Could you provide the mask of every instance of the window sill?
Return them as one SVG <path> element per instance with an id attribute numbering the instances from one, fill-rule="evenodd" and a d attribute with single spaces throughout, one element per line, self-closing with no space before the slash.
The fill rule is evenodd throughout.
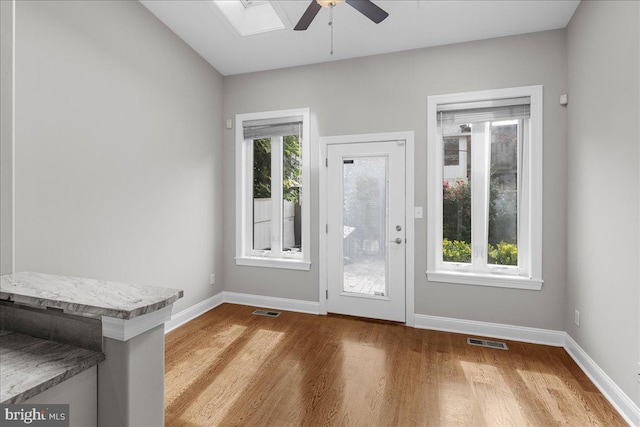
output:
<path id="1" fill-rule="evenodd" d="M 427 278 L 429 281 L 449 283 L 483 286 L 518 289 L 531 290 L 541 290 L 543 282 L 542 280 L 526 278 L 518 276 L 514 276 L 495 274 L 488 274 L 486 275 L 460 272 L 444 271 L 431 272 L 427 271 Z"/>
<path id="2" fill-rule="evenodd" d="M 271 258 L 257 257 L 250 257 L 235 257 L 236 265 L 247 266 L 271 268 L 298 270 L 308 271 L 310 270 L 311 262 L 300 259 Z"/>

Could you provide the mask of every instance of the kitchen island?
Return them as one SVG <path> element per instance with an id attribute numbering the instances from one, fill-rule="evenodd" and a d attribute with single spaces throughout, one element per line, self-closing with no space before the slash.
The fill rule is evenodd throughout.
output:
<path id="1" fill-rule="evenodd" d="M 25 272 L 1 276 L 0 281 L 0 328 L 16 333 L 0 335 L 0 341 L 17 347 L 26 346 L 29 339 L 42 339 L 67 345 L 64 349 L 70 352 L 86 350 L 91 352 L 93 362 L 105 358 L 97 366 L 97 426 L 155 426 L 164 424 L 164 323 L 170 319 L 173 303 L 184 295 L 182 290 L 136 285 L 127 283 Z M 29 393 L 45 390 L 34 387 Z"/>

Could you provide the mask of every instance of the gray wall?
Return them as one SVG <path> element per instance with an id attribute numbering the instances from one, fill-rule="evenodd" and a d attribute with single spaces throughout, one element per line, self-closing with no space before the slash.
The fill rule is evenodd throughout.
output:
<path id="1" fill-rule="evenodd" d="M 567 91 L 566 42 L 564 29 L 547 32 L 389 54 L 330 63 L 225 77 L 224 82 L 224 117 L 233 118 L 234 114 L 308 106 L 317 119 L 317 134 L 321 136 L 413 130 L 416 136 L 416 205 L 426 207 L 426 100 L 428 95 L 538 84 L 544 85 L 544 281 L 542 292 L 435 283 L 426 281 L 426 220 L 416 220 L 416 250 L 415 285 L 416 313 L 560 330 L 564 329 L 566 261 L 566 110 L 558 105 L 558 96 Z M 318 139 L 311 140 L 311 192 L 312 270 L 304 272 L 235 266 L 233 249 L 225 252 L 224 273 L 225 290 L 304 300 L 318 301 Z M 231 226 L 235 217 L 235 188 L 234 131 L 225 131 L 225 179 L 224 204 L 226 222 L 230 225 L 225 234 L 225 248 L 235 248 L 235 233 Z"/>
<path id="2" fill-rule="evenodd" d="M 568 241 L 567 304 L 564 313 L 566 330 L 591 357 L 636 404 L 640 403 L 639 387 L 636 379 L 640 354 L 639 305 L 640 181 L 639 166 L 640 70 L 639 66 L 640 34 L 639 2 L 618 1 L 602 2 L 581 2 L 567 29 L 569 85 L 568 128 Z M 580 328 L 573 325 L 574 308 L 581 312 Z"/>
<path id="3" fill-rule="evenodd" d="M 14 1 L 0 1 L 0 65 L 1 69 L 0 76 L 0 275 L 11 273 L 13 268 L 13 21 Z"/>
<path id="4" fill-rule="evenodd" d="M 222 185 L 221 125 L 222 105 L 222 76 L 136 1 L 91 1 L 87 2 L 19 1 L 16 10 L 16 267 L 16 271 L 34 271 L 182 288 L 186 296 L 175 304 L 174 313 L 197 303 L 223 289 L 221 281 L 215 286 L 209 286 L 209 275 L 222 268 Z"/>

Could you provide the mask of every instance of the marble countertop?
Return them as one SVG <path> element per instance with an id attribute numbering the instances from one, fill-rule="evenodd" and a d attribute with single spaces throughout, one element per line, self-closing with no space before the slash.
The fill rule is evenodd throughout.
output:
<path id="1" fill-rule="evenodd" d="M 0 331 L 0 363 L 2 367 L 0 371 L 0 404 L 18 404 L 44 391 L 105 360 L 105 354 L 64 344 L 23 335 L 8 331 Z"/>
<path id="2" fill-rule="evenodd" d="M 159 310 L 171 304 L 183 296 L 183 291 L 178 289 L 155 287 L 118 282 L 60 276 L 28 272 L 0 276 L 0 299 L 34 306 L 56 308 L 75 313 L 82 313 L 128 320 L 141 315 Z"/>

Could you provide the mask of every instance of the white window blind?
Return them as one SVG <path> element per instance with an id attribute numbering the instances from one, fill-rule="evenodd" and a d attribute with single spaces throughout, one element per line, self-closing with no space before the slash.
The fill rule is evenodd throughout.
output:
<path id="1" fill-rule="evenodd" d="M 244 139 L 252 140 L 264 138 L 283 137 L 281 136 L 296 135 L 302 138 L 302 132 L 303 116 L 293 116 L 291 117 L 278 118 L 272 119 L 253 120 L 243 121 L 243 129 Z"/>
<path id="2" fill-rule="evenodd" d="M 439 122 L 442 124 L 452 125 L 505 120 L 525 119 L 530 117 L 530 106 L 531 102 L 530 97 L 515 98 L 448 104 L 440 104 L 437 108 Z"/>

